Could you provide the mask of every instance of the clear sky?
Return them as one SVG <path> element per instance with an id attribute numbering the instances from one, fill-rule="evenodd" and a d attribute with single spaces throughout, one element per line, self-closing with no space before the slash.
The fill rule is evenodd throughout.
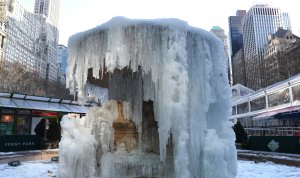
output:
<path id="1" fill-rule="evenodd" d="M 142 19 L 165 18 L 177 18 L 186 21 L 192 26 L 198 27 L 209 31 L 214 26 L 219 26 L 224 29 L 227 34 L 228 32 L 228 17 L 234 15 L 238 9 L 243 9 L 248 10 L 252 5 L 266 3 L 273 5 L 275 7 L 280 7 L 284 11 L 289 13 L 291 21 L 293 33 L 300 36 L 300 10 L 298 4 L 298 0 L 261 0 L 257 1 L 251 0 L 61 0 L 59 26 L 60 35 L 58 43 L 66 45 L 69 37 L 74 34 L 97 26 L 109 20 L 115 16 L 123 16 L 129 18 Z M 33 11 L 35 0 L 21 0 L 28 10 Z"/>

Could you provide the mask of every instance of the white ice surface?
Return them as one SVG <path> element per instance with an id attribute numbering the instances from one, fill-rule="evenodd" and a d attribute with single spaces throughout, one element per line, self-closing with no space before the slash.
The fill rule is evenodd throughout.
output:
<path id="1" fill-rule="evenodd" d="M 236 151 L 234 143 L 235 138 L 229 120 L 231 112 L 231 101 L 229 84 L 225 67 L 222 43 L 212 34 L 201 29 L 189 26 L 186 22 L 176 19 L 137 20 L 117 17 L 108 22 L 90 30 L 73 35 L 69 40 L 68 45 L 69 50 L 67 84 L 71 91 L 78 91 L 78 97 L 81 102 L 86 100 L 90 92 L 96 100 L 105 100 L 102 95 L 95 86 L 87 86 L 88 69 L 93 67 L 93 76 L 97 78 L 105 69 L 111 73 L 116 69 L 123 69 L 127 67 L 136 73 L 128 74 L 124 73 L 121 75 L 116 73 L 109 79 L 108 100 L 122 100 L 130 104 L 131 113 L 127 112 L 136 126 L 138 133 L 142 135 L 142 111 L 143 101 L 153 100 L 154 117 L 158 124 L 160 161 L 165 161 L 167 153 L 167 144 L 172 132 L 174 165 L 177 178 L 202 177 L 222 177 L 231 178 L 236 175 Z M 64 158 L 80 155 L 76 150 L 68 150 Z M 102 130 L 94 130 L 93 136 L 99 134 Z M 87 122 L 96 119 L 87 117 Z M 216 168 L 219 172 L 210 172 Z M 88 163 L 83 166 L 92 167 Z M 102 141 L 98 142 L 102 148 Z M 142 143 L 139 139 L 139 148 Z M 73 141 L 72 136 L 70 140 L 65 142 Z"/>
<path id="2" fill-rule="evenodd" d="M 274 164 L 270 162 L 264 163 L 259 163 L 257 164 L 251 161 L 243 161 L 239 160 L 238 163 L 238 167 L 237 178 L 295 178 L 300 178 L 300 168 L 289 166 Z M 17 167 L 11 167 L 6 164 L 0 164 L 0 178 L 39 178 L 58 177 L 58 163 L 52 163 L 48 161 L 34 161 L 32 162 L 22 162 L 21 166 Z"/>

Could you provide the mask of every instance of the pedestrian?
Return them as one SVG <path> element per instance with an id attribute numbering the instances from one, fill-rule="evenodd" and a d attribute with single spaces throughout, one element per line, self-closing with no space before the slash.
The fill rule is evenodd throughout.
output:
<path id="1" fill-rule="evenodd" d="M 45 139 L 46 127 L 46 122 L 45 118 L 42 118 L 38 124 L 36 126 L 34 130 L 36 134 L 36 135 L 41 136 L 39 137 L 43 140 Z"/>
<path id="2" fill-rule="evenodd" d="M 49 129 L 47 130 L 47 134 L 46 136 L 51 148 L 58 148 L 58 144 L 61 138 L 61 130 L 60 126 L 56 120 L 54 119 L 50 119 L 49 122 Z"/>

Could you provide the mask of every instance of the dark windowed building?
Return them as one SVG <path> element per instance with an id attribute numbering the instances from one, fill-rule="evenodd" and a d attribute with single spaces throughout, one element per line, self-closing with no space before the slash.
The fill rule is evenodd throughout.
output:
<path id="1" fill-rule="evenodd" d="M 245 15 L 246 14 L 246 10 L 237 10 L 236 15 L 237 16 L 230 16 L 228 20 L 229 20 L 229 30 L 230 48 L 231 56 L 235 55 L 242 47 L 243 45 L 242 25 L 242 19 Z"/>

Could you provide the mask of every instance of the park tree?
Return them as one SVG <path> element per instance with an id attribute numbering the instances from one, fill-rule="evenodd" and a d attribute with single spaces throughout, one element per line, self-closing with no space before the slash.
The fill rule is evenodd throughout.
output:
<path id="1" fill-rule="evenodd" d="M 33 95 L 41 96 L 58 98 L 71 100 L 73 98 L 70 94 L 68 89 L 62 83 L 58 81 L 55 82 L 46 80 L 47 79 L 40 78 L 38 74 L 39 74 L 37 70 L 30 70 L 25 66 L 20 63 L 16 62 L 12 63 L 6 62 L 0 62 L 0 92 L 17 93 Z"/>

